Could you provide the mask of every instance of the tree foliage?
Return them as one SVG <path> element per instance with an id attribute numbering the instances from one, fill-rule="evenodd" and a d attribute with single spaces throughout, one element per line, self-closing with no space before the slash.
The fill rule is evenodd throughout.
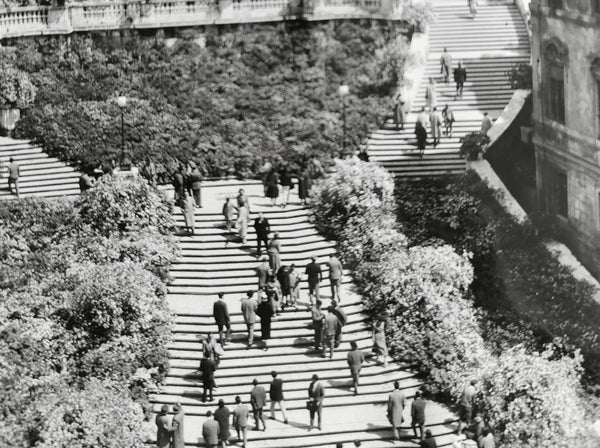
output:
<path id="1" fill-rule="evenodd" d="M 205 48 L 181 38 L 172 48 L 154 40 L 134 39 L 115 49 L 81 35 L 73 36 L 67 52 L 55 38 L 40 38 L 35 41 L 17 41 L 13 64 L 30 75 L 38 91 L 36 101 L 18 123 L 15 135 L 41 143 L 50 153 L 88 169 L 121 159 L 120 110 L 116 103 L 117 94 L 125 94 L 130 100 L 124 112 L 125 155 L 139 165 L 153 161 L 159 180 L 167 180 L 181 162 L 194 161 L 205 175 L 217 176 L 233 172 L 244 177 L 256 175 L 265 158 L 281 157 L 291 164 L 298 164 L 310 153 L 325 160 L 342 151 L 342 102 L 337 93 L 339 84 L 347 83 L 352 91 L 346 99 L 347 147 L 356 147 L 373 126 L 378 126 L 389 111 L 387 96 L 402 74 L 408 48 L 402 25 L 380 21 L 368 27 L 348 22 L 321 24 L 290 25 L 285 29 L 271 25 L 256 25 L 232 32 L 207 31 Z"/>

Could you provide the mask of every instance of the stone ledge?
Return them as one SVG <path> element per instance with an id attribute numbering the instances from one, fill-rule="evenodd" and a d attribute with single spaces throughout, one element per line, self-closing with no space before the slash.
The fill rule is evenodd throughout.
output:
<path id="1" fill-rule="evenodd" d="M 491 139 L 488 148 L 495 144 L 504 133 L 512 124 L 521 111 L 527 99 L 531 93 L 531 91 L 527 89 L 520 89 L 515 91 L 509 102 L 488 132 L 487 136 Z"/>
<path id="2" fill-rule="evenodd" d="M 528 219 L 528 215 L 512 195 L 500 178 L 497 175 L 487 160 L 468 161 L 468 168 L 476 172 L 481 179 L 487 183 L 490 188 L 497 192 L 497 200 L 508 213 L 522 223 Z M 584 266 L 579 261 L 568 247 L 562 243 L 552 240 L 545 243 L 546 247 L 561 264 L 571 270 L 572 274 L 576 279 L 587 282 L 594 287 L 595 292 L 592 298 L 600 304 L 600 284 Z"/>

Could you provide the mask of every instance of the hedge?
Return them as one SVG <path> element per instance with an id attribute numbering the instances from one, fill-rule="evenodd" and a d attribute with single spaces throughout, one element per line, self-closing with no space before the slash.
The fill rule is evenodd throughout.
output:
<path id="1" fill-rule="evenodd" d="M 11 64 L 29 75 L 38 92 L 34 104 L 25 111 L 14 132 L 15 137 L 34 140 L 51 154 L 86 169 L 118 163 L 121 157 L 120 110 L 116 103 L 117 94 L 126 95 L 130 102 L 124 111 L 126 156 L 140 167 L 143 174 L 166 183 L 182 162 L 195 161 L 203 175 L 214 176 L 233 174 L 243 177 L 255 177 L 267 159 L 297 167 L 311 154 L 328 162 L 334 154 L 342 152 L 342 101 L 337 92 L 339 84 L 348 83 L 351 92 L 346 98 L 346 151 L 357 147 L 372 126 L 378 126 L 391 109 L 388 97 L 403 75 L 408 48 L 406 25 L 391 21 L 373 21 L 368 26 L 346 21 L 333 21 L 328 23 L 290 23 L 283 27 L 271 24 L 249 25 L 235 31 L 226 31 L 222 28 L 207 28 L 204 47 L 184 37 L 171 48 L 156 39 L 133 38 L 116 49 L 85 35 L 73 35 L 68 50 L 57 37 L 44 37 L 18 41 L 5 56 Z"/>
<path id="2" fill-rule="evenodd" d="M 144 180 L 126 181 L 108 178 L 75 201 L 67 200 L 28 199 L 0 202 L 0 395 L 0 412 L 4 417 L 0 438 L 0 446 L 142 446 L 148 432 L 144 420 L 150 409 L 148 394 L 160 384 L 168 369 L 167 345 L 170 339 L 171 317 L 165 297 L 168 267 L 177 255 L 177 248 L 169 230 L 173 228 L 173 219 L 167 212 L 171 205 Z M 112 218 L 100 223 L 102 206 Z M 146 252 L 149 246 L 157 249 Z"/>
<path id="3" fill-rule="evenodd" d="M 457 253 L 453 248 L 437 239 L 433 245 L 410 245 L 394 215 L 395 204 L 388 193 L 394 186 L 393 180 L 385 170 L 360 161 L 349 160 L 336 162 L 336 172 L 313 188 L 313 214 L 318 228 L 330 230 L 328 234 L 337 238 L 342 254 L 354 267 L 357 284 L 364 297 L 366 307 L 374 315 L 386 315 L 388 342 L 393 355 L 417 365 L 424 379 L 425 388 L 452 403 L 457 401 L 466 383 L 473 378 L 479 379 L 483 390 L 478 396 L 479 406 L 486 420 L 494 425 L 498 445 L 513 448 L 540 446 L 548 447 L 593 446 L 599 442 L 588 431 L 590 418 L 581 386 L 581 359 L 577 353 L 564 353 L 555 346 L 548 345 L 539 350 L 533 345 L 516 344 L 515 340 L 528 333 L 526 328 L 511 326 L 504 328 L 492 322 L 486 311 L 475 307 L 471 290 L 474 272 L 469 252 Z M 341 226 L 330 226 L 332 212 Z M 569 397 L 559 401 L 553 392 L 560 389 L 560 397 Z"/>

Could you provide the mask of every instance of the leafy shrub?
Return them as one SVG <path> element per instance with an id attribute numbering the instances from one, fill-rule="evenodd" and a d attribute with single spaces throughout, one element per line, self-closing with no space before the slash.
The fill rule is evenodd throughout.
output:
<path id="1" fill-rule="evenodd" d="M 148 338 L 157 342 L 168 337 L 168 325 L 170 316 L 165 300 L 166 288 L 155 276 L 135 264 L 129 263 L 112 263 L 104 265 L 86 267 L 71 274 L 77 276 L 78 287 L 73 291 L 73 300 L 71 304 L 71 320 L 74 327 L 84 330 L 87 335 L 86 339 L 93 348 L 106 342 L 125 336 Z"/>
<path id="2" fill-rule="evenodd" d="M 5 62 L 0 65 L 0 105 L 15 108 L 25 108 L 34 102 L 36 92 L 36 88 L 31 82 L 27 73 L 14 67 L 14 66 Z"/>
<path id="3" fill-rule="evenodd" d="M 84 448 L 95 447 L 118 448 L 122 447 L 141 448 L 145 446 L 146 432 L 141 407 L 130 399 L 126 390 L 114 384 L 92 380 L 82 390 L 72 391 L 66 389 L 43 397 L 35 411 L 36 419 L 30 422 L 22 422 L 26 425 L 38 424 L 33 428 L 38 434 L 38 442 L 35 446 L 46 447 L 57 447 Z"/>
<path id="4" fill-rule="evenodd" d="M 474 132 L 471 132 L 460 138 L 459 142 L 462 144 L 459 150 L 459 155 L 466 158 L 468 160 L 477 160 L 482 152 L 485 146 L 490 143 L 490 138 L 486 135 L 478 131 Z"/>
<path id="5" fill-rule="evenodd" d="M 532 66 L 529 64 L 520 64 L 513 67 L 507 73 L 508 78 L 512 89 L 532 89 Z"/>
<path id="6" fill-rule="evenodd" d="M 481 387 L 483 412 L 487 415 L 492 426 L 496 428 L 500 443 L 504 446 L 515 446 L 532 448 L 545 447 L 568 448 L 574 446 L 597 446 L 598 441 L 589 434 L 588 423 L 582 403 L 580 380 L 581 359 L 577 354 L 575 357 L 561 356 L 551 346 L 539 353 L 532 353 L 519 344 L 500 354 L 496 365 L 484 375 Z"/>
<path id="7" fill-rule="evenodd" d="M 78 199 L 77 204 L 82 221 L 93 229 L 105 235 L 109 235 L 114 232 L 135 232 L 147 228 L 154 228 L 163 233 L 167 233 L 174 228 L 174 222 L 170 210 L 170 205 L 166 199 L 157 193 L 144 179 L 138 179 L 134 181 L 119 177 L 103 176 L 94 188 Z"/>
<path id="8" fill-rule="evenodd" d="M 12 58 L 15 65 L 29 74 L 38 89 L 38 96 L 17 125 L 14 135 L 39 142 L 51 154 L 87 169 L 109 164 L 121 158 L 119 111 L 115 101 L 117 92 L 127 92 L 130 105 L 124 110 L 125 132 L 125 154 L 148 174 L 149 161 L 154 164 L 158 180 L 167 183 L 181 162 L 194 161 L 205 175 L 218 176 L 234 173 L 245 178 L 256 175 L 267 158 L 284 160 L 293 167 L 301 164 L 308 155 L 316 155 L 326 162 L 342 151 L 342 105 L 336 89 L 342 82 L 350 85 L 350 95 L 346 98 L 347 148 L 357 147 L 372 127 L 381 123 L 389 110 L 388 97 L 390 86 L 403 71 L 407 46 L 402 25 L 380 21 L 368 27 L 345 21 L 332 26 L 314 23 L 280 29 L 271 25 L 254 25 L 242 31 L 207 34 L 205 49 L 190 41 L 182 41 L 170 49 L 154 39 L 133 41 L 118 49 L 106 48 L 85 36 L 72 36 L 70 52 L 66 52 L 56 38 L 38 38 L 36 42 L 18 41 Z"/>
<path id="9" fill-rule="evenodd" d="M 408 22 L 418 32 L 425 32 L 427 26 L 433 22 L 435 17 L 434 13 L 433 6 L 430 0 L 411 0 L 402 5 L 402 19 Z"/>
<path id="10" fill-rule="evenodd" d="M 519 337 L 531 337 L 529 329 L 516 323 L 501 329 L 485 310 L 475 309 L 470 289 L 474 276 L 469 254 L 459 255 L 448 245 L 420 246 L 407 247 L 408 240 L 399 233 L 397 226 L 376 228 L 389 225 L 389 205 L 394 206 L 393 201 L 381 208 L 380 219 L 373 221 L 369 211 L 380 190 L 364 191 L 357 187 L 359 198 L 364 199 L 351 207 L 346 206 L 348 192 L 356 185 L 372 188 L 373 184 L 362 180 L 361 175 L 370 178 L 372 173 L 355 172 L 350 184 L 339 182 L 343 175 L 353 169 L 354 161 L 339 162 L 336 173 L 316 186 L 314 200 L 316 220 L 328 218 L 340 227 L 321 226 L 333 234 L 353 241 L 340 241 L 340 249 L 359 247 L 357 251 L 364 256 L 357 258 L 355 272 L 357 282 L 369 311 L 376 316 L 385 316 L 388 341 L 393 354 L 418 365 L 428 389 L 452 402 L 457 401 L 468 379 L 480 378 L 485 387 L 479 398 L 479 407 L 502 434 L 503 446 L 514 448 L 532 448 L 536 446 L 568 446 L 576 442 L 590 448 L 600 441 L 586 430 L 591 416 L 585 407 L 579 384 L 581 361 L 577 354 L 571 354 L 568 349 L 537 351 L 535 343 L 518 344 Z M 377 238 L 383 236 L 383 241 L 396 240 L 405 242 L 385 251 L 377 251 Z M 461 222 L 446 211 L 437 222 Z M 570 398 L 556 400 L 553 391 L 561 387 Z M 466 200 L 467 206 L 458 209 L 471 211 L 479 202 Z M 462 238 L 465 243 L 479 245 L 480 239 Z M 366 238 L 359 232 L 364 227 L 371 237 Z M 560 422 L 561 413 L 570 416 Z M 366 210 L 364 216 L 355 210 Z M 345 226 L 354 229 L 347 233 Z"/>

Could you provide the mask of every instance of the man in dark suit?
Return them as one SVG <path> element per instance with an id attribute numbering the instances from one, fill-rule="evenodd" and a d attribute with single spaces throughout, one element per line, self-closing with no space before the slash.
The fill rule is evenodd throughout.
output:
<path id="1" fill-rule="evenodd" d="M 322 279 L 322 272 L 320 264 L 316 262 L 316 258 L 314 255 L 311 259 L 311 263 L 308 264 L 305 271 L 308 279 L 309 291 L 309 297 L 311 305 L 313 304 L 313 296 L 316 300 L 320 300 L 319 292 L 319 286 Z"/>
<path id="2" fill-rule="evenodd" d="M 268 278 L 271 272 L 268 258 L 266 255 L 261 258 L 261 262 L 255 269 L 256 275 L 258 278 L 258 287 L 259 301 L 260 299 L 260 294 L 264 289 L 267 284 Z"/>
<path id="3" fill-rule="evenodd" d="M 453 76 L 454 74 L 454 79 L 456 83 L 456 98 L 462 98 L 464 83 L 467 79 L 467 72 L 465 68 L 464 69 L 459 61 L 458 66 L 454 71 Z"/>
<path id="4" fill-rule="evenodd" d="M 270 410 L 271 408 L 271 419 L 275 421 L 275 404 L 278 403 L 282 413 L 284 419 L 284 423 L 287 425 L 288 421 L 286 413 L 284 398 L 283 393 L 283 383 L 282 379 L 277 377 L 277 372 L 272 370 L 271 374 L 273 378 L 270 387 L 270 391 L 269 391 L 271 403 Z"/>
<path id="5" fill-rule="evenodd" d="M 263 243 L 266 251 L 268 247 L 268 238 L 270 231 L 270 225 L 268 219 L 264 217 L 262 211 L 254 222 L 254 228 L 256 233 L 257 239 L 257 256 L 261 256 L 261 243 Z"/>
<path id="6" fill-rule="evenodd" d="M 198 168 L 194 162 L 189 162 L 192 169 L 187 178 L 188 190 L 193 197 L 196 205 L 196 207 L 202 208 L 201 197 L 201 188 L 202 176 Z"/>
<path id="7" fill-rule="evenodd" d="M 200 369 L 203 385 L 203 392 L 202 401 L 205 402 L 207 397 L 207 391 L 209 394 L 209 401 L 213 401 L 213 390 L 216 384 L 215 385 L 214 373 L 217 367 L 214 361 L 209 357 L 205 355 L 202 359 L 200 364 L 199 371 Z"/>
<path id="8" fill-rule="evenodd" d="M 394 381 L 394 389 L 389 396 L 387 408 L 387 417 L 392 426 L 393 433 L 395 440 L 400 440 L 399 431 L 403 421 L 403 411 L 405 403 L 405 397 L 399 387 L 399 381 Z"/>
<path id="9" fill-rule="evenodd" d="M 224 293 L 222 292 L 218 294 L 219 299 L 214 303 L 213 310 L 213 316 L 215 320 L 216 324 L 218 328 L 219 336 L 221 345 L 224 346 L 226 342 L 230 340 L 231 326 L 230 321 L 230 317 L 228 311 L 227 305 L 223 299 Z M 223 329 L 226 328 L 226 336 L 224 340 L 223 336 Z"/>
<path id="10" fill-rule="evenodd" d="M 415 394 L 414 399 L 411 405 L 411 417 L 412 421 L 411 425 L 413 429 L 416 438 L 419 438 L 421 441 L 424 440 L 424 435 L 423 428 L 425 424 L 425 413 L 426 401 L 422 397 L 420 391 L 416 391 Z M 417 432 L 417 427 L 419 430 L 419 435 Z"/>
<path id="11" fill-rule="evenodd" d="M 351 351 L 348 352 L 347 358 L 347 362 L 349 366 L 351 374 L 354 391 L 354 395 L 357 395 L 358 391 L 358 387 L 359 381 L 360 371 L 365 360 L 364 354 L 359 350 L 355 341 L 351 341 Z"/>
<path id="12" fill-rule="evenodd" d="M 342 327 L 346 325 L 348 321 L 348 318 L 342 307 L 334 300 L 332 300 L 331 305 L 333 308 L 333 312 L 337 318 L 339 323 L 335 337 L 335 346 L 336 348 L 340 345 L 341 341 Z"/>
<path id="13" fill-rule="evenodd" d="M 206 414 L 207 418 L 202 427 L 202 435 L 204 439 L 205 443 L 208 448 L 217 448 L 219 441 L 219 434 L 220 428 L 218 422 L 212 418 L 213 412 L 209 410 Z"/>
<path id="14" fill-rule="evenodd" d="M 157 434 L 156 438 L 157 442 L 157 448 L 170 448 L 173 430 L 173 428 L 171 425 L 171 419 L 168 414 L 169 408 L 167 404 L 162 405 L 160 413 L 156 416 L 155 421 L 157 428 Z"/>
<path id="15" fill-rule="evenodd" d="M 266 431 L 266 426 L 263 414 L 263 409 L 266 404 L 266 392 L 263 386 L 259 386 L 256 377 L 253 381 L 253 387 L 250 394 L 251 398 L 251 404 L 256 425 L 257 426 L 253 429 L 257 431 L 259 430 L 259 420 L 263 425 L 263 431 Z"/>

